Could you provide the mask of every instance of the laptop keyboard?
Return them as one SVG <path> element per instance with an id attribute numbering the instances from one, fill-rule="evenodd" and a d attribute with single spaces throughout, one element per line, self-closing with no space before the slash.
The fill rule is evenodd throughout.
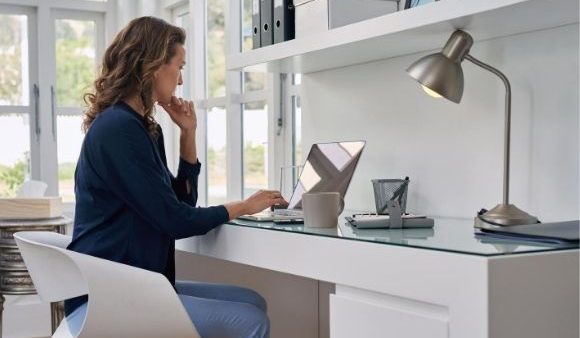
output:
<path id="1" fill-rule="evenodd" d="M 302 210 L 286 209 L 277 209 L 273 211 L 274 216 L 303 216 L 303 212 Z"/>

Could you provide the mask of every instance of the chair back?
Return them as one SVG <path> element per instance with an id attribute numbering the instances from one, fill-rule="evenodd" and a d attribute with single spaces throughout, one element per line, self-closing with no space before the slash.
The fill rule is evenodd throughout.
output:
<path id="1" fill-rule="evenodd" d="M 85 320 L 77 337 L 88 338 L 122 337 L 131 338 L 156 338 L 160 337 L 191 338 L 200 337 L 169 281 L 161 274 L 119 263 L 71 251 L 65 249 L 71 241 L 71 237 L 50 232 L 18 232 L 14 236 L 30 275 L 41 299 L 52 302 L 87 294 L 89 298 Z M 53 337 L 72 337 L 69 331 L 62 328 L 66 323 L 66 318 Z"/>
<path id="2" fill-rule="evenodd" d="M 71 240 L 70 236 L 66 236 L 51 232 L 17 232 L 14 237 L 33 282 L 39 296 L 43 301 L 50 302 L 55 302 L 83 295 L 88 294 L 87 284 L 82 275 L 75 262 L 62 252 L 66 249 Z"/>

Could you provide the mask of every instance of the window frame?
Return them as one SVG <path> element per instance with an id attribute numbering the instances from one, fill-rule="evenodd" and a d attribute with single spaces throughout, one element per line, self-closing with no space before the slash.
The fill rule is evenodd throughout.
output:
<path id="1" fill-rule="evenodd" d="M 4 12 L 8 12 L 16 14 L 21 13 L 28 15 L 29 45 L 29 86 L 37 85 L 39 89 L 38 102 L 38 117 L 34 116 L 33 109 L 34 102 L 32 96 L 28 106 L 0 106 L 0 114 L 6 114 L 11 108 L 13 113 L 24 113 L 30 115 L 30 163 L 31 179 L 44 181 L 48 184 L 47 195 L 52 196 L 58 196 L 58 166 L 56 128 L 58 115 L 82 115 L 82 107 L 61 107 L 62 109 L 52 112 L 51 85 L 54 89 L 56 85 L 56 65 L 55 46 L 56 38 L 54 30 L 55 15 L 66 14 L 71 16 L 66 19 L 96 17 L 97 40 L 96 59 L 97 65 L 104 49 L 105 41 L 110 40 L 112 32 L 116 30 L 114 10 L 117 3 L 116 0 L 110 0 L 104 2 L 69 0 L 0 0 L 0 9 Z M 73 213 L 74 203 L 64 203 L 64 213 Z M 39 52 L 48 53 L 49 57 L 40 57 Z"/>
<path id="2" fill-rule="evenodd" d="M 267 104 L 268 128 L 268 152 L 267 156 L 268 184 L 269 189 L 278 189 L 280 185 L 280 167 L 293 165 L 293 139 L 295 131 L 293 127 L 293 117 L 292 96 L 299 96 L 300 86 L 292 83 L 292 74 L 284 74 L 266 73 L 266 84 L 264 89 L 244 92 L 243 71 L 226 71 L 226 87 L 225 96 L 215 97 L 208 97 L 207 86 L 207 0 L 193 1 L 165 0 L 165 15 L 175 23 L 176 13 L 187 8 L 190 14 L 189 50 L 187 56 L 188 70 L 193 72 L 191 89 L 198 119 L 197 147 L 200 161 L 207 162 L 207 114 L 212 108 L 225 107 L 226 111 L 227 183 L 227 201 L 242 199 L 244 179 L 243 174 L 243 106 L 248 103 L 263 101 Z M 242 25 L 243 5 L 241 1 L 225 1 L 226 55 L 242 53 Z M 207 180 L 208 176 L 207 166 L 203 164 L 199 182 L 199 205 L 207 205 L 208 194 Z M 178 155 L 179 149 L 178 145 L 171 150 Z"/>

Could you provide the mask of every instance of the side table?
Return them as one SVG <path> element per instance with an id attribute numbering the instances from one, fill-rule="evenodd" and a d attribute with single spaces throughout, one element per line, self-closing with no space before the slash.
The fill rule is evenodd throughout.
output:
<path id="1" fill-rule="evenodd" d="M 12 234 L 21 231 L 50 231 L 65 234 L 66 226 L 72 223 L 71 219 L 67 217 L 58 217 L 60 218 L 25 220 L 0 220 L 0 338 L 2 337 L 2 315 L 4 307 L 5 295 L 29 295 L 36 294 L 35 288 L 24 263 Z M 62 302 L 51 303 L 51 324 L 52 334 L 54 332 L 64 317 L 64 307 Z"/>

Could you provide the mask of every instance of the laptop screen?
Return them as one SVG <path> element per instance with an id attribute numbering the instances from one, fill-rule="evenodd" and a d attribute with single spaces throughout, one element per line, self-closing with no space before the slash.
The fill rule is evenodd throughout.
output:
<path id="1" fill-rule="evenodd" d="M 365 141 L 350 141 L 346 142 L 339 142 L 314 144 L 311 148 L 299 178 L 289 202 L 288 209 L 301 209 L 302 194 L 308 192 L 339 192 L 343 198 L 344 198 L 354 172 L 365 144 Z"/>

